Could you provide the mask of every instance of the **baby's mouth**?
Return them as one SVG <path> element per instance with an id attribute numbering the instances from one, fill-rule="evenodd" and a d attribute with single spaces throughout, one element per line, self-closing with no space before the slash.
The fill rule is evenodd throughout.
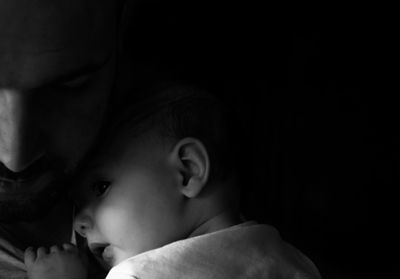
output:
<path id="1" fill-rule="evenodd" d="M 103 263 L 110 269 L 113 265 L 114 259 L 111 247 L 109 244 L 105 243 L 89 243 L 89 248 L 93 255 Z"/>

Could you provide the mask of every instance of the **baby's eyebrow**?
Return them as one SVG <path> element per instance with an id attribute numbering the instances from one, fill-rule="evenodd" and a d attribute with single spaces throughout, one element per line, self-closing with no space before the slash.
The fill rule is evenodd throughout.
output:
<path id="1" fill-rule="evenodd" d="M 97 171 L 103 167 L 103 163 L 102 163 L 98 161 L 94 161 L 87 164 L 83 167 L 83 172 L 85 173 L 82 173 L 82 177 L 86 178 L 92 175 Z"/>

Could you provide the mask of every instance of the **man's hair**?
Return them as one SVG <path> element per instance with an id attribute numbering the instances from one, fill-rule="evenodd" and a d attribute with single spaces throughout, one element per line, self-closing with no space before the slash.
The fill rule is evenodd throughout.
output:
<path id="1" fill-rule="evenodd" d="M 201 141 L 205 146 L 209 155 L 211 164 L 210 180 L 219 179 L 226 179 L 231 175 L 235 168 L 237 160 L 238 148 L 238 136 L 235 134 L 237 122 L 232 109 L 225 103 L 210 93 L 191 86 L 179 85 L 154 88 L 145 92 L 143 99 L 139 101 L 128 101 L 123 105 L 126 107 L 119 111 L 119 119 L 114 120 L 109 130 L 111 135 L 123 132 L 128 132 L 130 136 L 140 136 L 144 134 L 148 131 L 156 131 L 158 135 L 163 138 L 167 138 L 179 140 L 186 137 L 192 137 Z"/>

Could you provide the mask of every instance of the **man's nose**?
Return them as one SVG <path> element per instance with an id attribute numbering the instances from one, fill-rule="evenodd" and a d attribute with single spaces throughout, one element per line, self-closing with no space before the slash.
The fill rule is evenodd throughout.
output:
<path id="1" fill-rule="evenodd" d="M 75 231 L 78 232 L 81 236 L 86 238 L 87 237 L 87 233 L 92 229 L 93 223 L 90 217 L 85 211 L 81 211 L 75 216 L 73 226 Z"/>
<path id="2" fill-rule="evenodd" d="M 38 136 L 39 134 L 35 126 L 36 114 L 30 109 L 29 96 L 16 90 L 0 89 L 0 161 L 5 167 L 14 172 L 20 172 L 28 167 L 32 163 L 38 159 L 43 154 L 38 144 L 40 144 Z"/>

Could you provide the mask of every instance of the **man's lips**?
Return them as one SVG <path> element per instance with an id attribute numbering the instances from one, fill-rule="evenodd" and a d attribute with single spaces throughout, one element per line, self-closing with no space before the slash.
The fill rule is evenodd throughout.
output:
<path id="1" fill-rule="evenodd" d="M 27 169 L 21 172 L 17 173 L 12 172 L 0 163 L 0 195 L 5 198 L 16 197 L 23 196 L 24 197 L 30 194 L 39 192 L 55 181 L 61 180 L 65 175 L 61 172 L 56 170 L 55 165 L 49 166 L 44 159 L 36 162 L 35 166 L 31 166 Z"/>
<path id="2" fill-rule="evenodd" d="M 25 197 L 28 195 L 35 194 L 42 191 L 44 189 L 50 184 L 61 179 L 61 175 L 51 171 L 42 173 L 33 179 L 28 181 L 12 181 L 4 179 L 0 179 L 0 196 L 7 198 L 15 196 L 16 197 L 22 196 Z"/>

